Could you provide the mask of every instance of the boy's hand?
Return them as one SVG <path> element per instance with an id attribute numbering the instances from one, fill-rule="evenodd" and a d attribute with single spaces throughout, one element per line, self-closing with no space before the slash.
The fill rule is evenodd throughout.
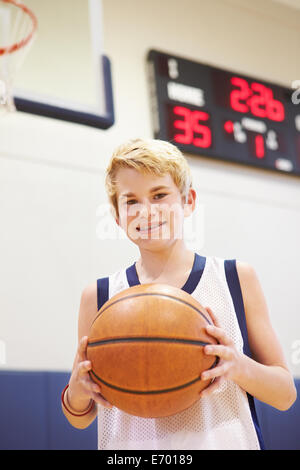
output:
<path id="1" fill-rule="evenodd" d="M 78 347 L 76 360 L 69 383 L 68 396 L 68 400 L 71 407 L 77 410 L 87 408 L 88 404 L 91 399 L 105 407 L 112 408 L 111 404 L 105 400 L 101 393 L 101 387 L 91 380 L 88 372 L 92 369 L 91 361 L 88 361 L 86 351 L 87 349 L 88 337 L 84 336 L 80 341 Z"/>
<path id="2" fill-rule="evenodd" d="M 208 395 L 218 389 L 225 379 L 234 381 L 240 374 L 241 370 L 242 355 L 237 350 L 232 340 L 228 336 L 226 332 L 221 328 L 217 319 L 210 308 L 206 307 L 206 309 L 210 315 L 214 325 L 207 325 L 206 329 L 207 333 L 216 338 L 219 344 L 204 346 L 204 353 L 208 355 L 214 355 L 219 357 L 220 359 L 216 367 L 202 372 L 201 377 L 202 380 L 212 379 L 213 381 L 208 387 L 200 392 L 200 397 Z"/>

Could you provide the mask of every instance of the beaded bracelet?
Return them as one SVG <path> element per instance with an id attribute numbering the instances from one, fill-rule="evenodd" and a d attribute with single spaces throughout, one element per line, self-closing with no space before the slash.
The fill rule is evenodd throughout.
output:
<path id="1" fill-rule="evenodd" d="M 86 415 L 91 411 L 95 404 L 96 403 L 92 400 L 91 399 L 91 403 L 88 407 L 87 410 L 82 413 L 75 413 L 75 412 L 70 410 L 66 405 L 64 398 L 65 393 L 69 386 L 69 384 L 68 383 L 62 392 L 61 397 L 62 404 L 63 406 L 71 415 L 80 417 Z M 68 403 L 68 400 L 66 396 L 67 401 Z M 68 404 L 70 407 L 69 403 Z"/>

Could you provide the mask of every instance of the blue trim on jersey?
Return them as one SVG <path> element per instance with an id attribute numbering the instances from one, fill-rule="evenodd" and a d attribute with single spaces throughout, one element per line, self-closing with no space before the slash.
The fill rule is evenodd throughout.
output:
<path id="1" fill-rule="evenodd" d="M 224 265 L 226 278 L 233 302 L 237 318 L 243 339 L 244 344 L 243 349 L 244 354 L 251 357 L 251 352 L 248 339 L 248 335 L 246 321 L 243 299 L 238 275 L 236 265 L 236 260 L 234 259 L 232 260 L 225 260 Z M 265 448 L 261 431 L 256 412 L 254 400 L 253 396 L 247 393 L 248 400 L 252 418 L 254 424 L 261 449 L 264 450 Z"/>
<path id="2" fill-rule="evenodd" d="M 130 288 L 131 287 L 132 287 L 140 284 L 137 273 L 135 265 L 135 262 L 134 264 L 127 268 L 126 271 L 127 280 Z"/>
<path id="3" fill-rule="evenodd" d="M 189 276 L 186 282 L 182 288 L 182 290 L 186 291 L 187 293 L 192 294 L 196 288 L 199 283 L 205 268 L 206 262 L 206 258 L 195 253 L 195 256 L 193 266 Z"/>
<path id="4" fill-rule="evenodd" d="M 189 276 L 186 282 L 182 288 L 185 291 L 190 294 L 195 290 L 202 276 L 205 266 L 206 262 L 206 258 L 195 253 L 193 265 Z M 130 287 L 137 285 L 141 285 L 140 284 L 136 268 L 136 263 L 135 263 L 126 269 L 127 280 Z"/>
<path id="5" fill-rule="evenodd" d="M 109 297 L 109 277 L 103 277 L 105 278 L 98 279 L 97 282 L 97 297 L 98 311 L 100 310 Z"/>
<path id="6" fill-rule="evenodd" d="M 195 253 L 193 266 L 189 276 L 186 282 L 182 288 L 185 291 L 191 294 L 197 286 L 202 276 L 205 266 L 206 262 L 206 258 Z M 109 298 L 109 277 L 105 277 L 103 278 L 97 279 L 97 298 L 98 312 L 100 309 Z M 136 269 L 136 263 L 127 268 L 126 271 L 127 280 L 130 287 L 140 284 Z"/>

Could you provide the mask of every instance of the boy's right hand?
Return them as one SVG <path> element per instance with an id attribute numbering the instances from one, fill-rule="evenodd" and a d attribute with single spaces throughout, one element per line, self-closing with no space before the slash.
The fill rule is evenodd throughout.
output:
<path id="1" fill-rule="evenodd" d="M 89 405 L 91 399 L 103 406 L 109 408 L 113 407 L 101 394 L 101 387 L 91 380 L 88 372 L 92 369 L 91 361 L 87 360 L 87 352 L 88 337 L 84 336 L 80 341 L 78 346 L 77 355 L 71 376 L 69 383 L 69 387 L 67 391 L 69 404 L 74 410 L 79 412 L 85 410 Z"/>

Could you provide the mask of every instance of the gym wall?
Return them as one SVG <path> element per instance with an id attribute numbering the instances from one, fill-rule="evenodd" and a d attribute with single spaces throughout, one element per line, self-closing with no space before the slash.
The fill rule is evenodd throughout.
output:
<path id="1" fill-rule="evenodd" d="M 132 137 L 153 137 L 146 70 L 146 53 L 152 48 L 168 52 L 288 86 L 300 77 L 299 47 L 300 41 L 300 11 L 271 0 L 218 0 L 210 1 L 104 0 L 104 49 L 112 64 L 116 124 L 106 131 L 21 113 L 0 119 L 0 196 L 1 218 L 0 243 L 0 319 L 1 369 L 29 371 L 69 371 L 72 366 L 77 343 L 77 319 L 81 292 L 87 285 L 132 263 L 139 254 L 137 249 L 126 240 L 111 221 L 114 240 L 101 239 L 101 209 L 107 201 L 104 189 L 104 171 L 113 150 L 117 145 Z M 300 377 L 300 334 L 299 299 L 300 257 L 299 246 L 300 224 L 300 178 L 186 155 L 192 169 L 194 184 L 198 197 L 198 209 L 203 225 L 198 236 L 189 241 L 189 246 L 203 255 L 247 261 L 255 268 L 264 290 L 272 322 L 281 342 L 289 366 L 295 377 Z M 62 75 L 61 79 L 68 87 L 68 79 Z"/>

